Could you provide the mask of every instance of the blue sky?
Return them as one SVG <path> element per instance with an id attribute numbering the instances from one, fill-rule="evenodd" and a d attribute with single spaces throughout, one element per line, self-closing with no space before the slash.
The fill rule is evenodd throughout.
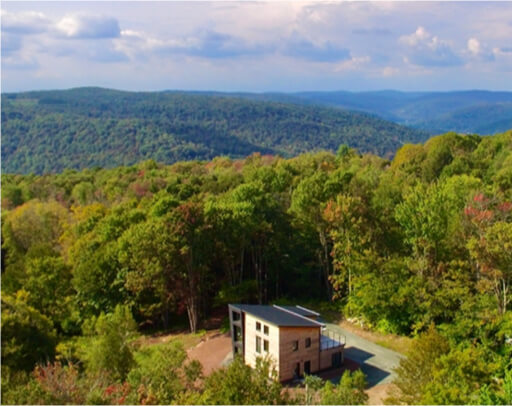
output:
<path id="1" fill-rule="evenodd" d="M 236 91 L 367 90 L 389 89 L 410 90 L 441 90 L 474 89 L 512 90 L 512 3 L 506 2 L 175 2 L 26 2 L 2 1 L 2 91 L 67 88 L 81 86 L 99 86 L 130 90 L 151 90 L 174 89 Z"/>

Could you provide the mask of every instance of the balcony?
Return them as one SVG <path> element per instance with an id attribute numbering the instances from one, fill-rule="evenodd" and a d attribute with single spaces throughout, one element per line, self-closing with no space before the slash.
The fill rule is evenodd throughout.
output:
<path id="1" fill-rule="evenodd" d="M 320 343 L 320 351 L 328 350 L 335 348 L 344 347 L 346 342 L 346 337 L 343 335 L 326 329 L 321 332 Z"/>

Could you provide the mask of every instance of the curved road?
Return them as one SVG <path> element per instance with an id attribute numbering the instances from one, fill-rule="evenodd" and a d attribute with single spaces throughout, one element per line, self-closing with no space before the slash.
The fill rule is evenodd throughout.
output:
<path id="1" fill-rule="evenodd" d="M 346 336 L 346 344 L 344 352 L 345 357 L 357 362 L 361 365 L 362 371 L 366 374 L 369 387 L 380 384 L 392 382 L 395 376 L 393 369 L 398 365 L 400 360 L 403 356 L 398 353 L 367 340 L 335 324 L 326 323 L 327 329 Z"/>

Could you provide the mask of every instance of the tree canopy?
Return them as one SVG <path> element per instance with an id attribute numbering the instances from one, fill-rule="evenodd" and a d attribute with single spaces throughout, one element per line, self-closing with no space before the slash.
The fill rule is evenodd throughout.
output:
<path id="1" fill-rule="evenodd" d="M 188 161 L 167 165 L 153 161 L 110 169 L 68 169 L 56 175 L 2 175 L 2 223 L 2 365 L 12 402 L 36 402 L 28 393 L 57 400 L 62 394 L 48 377 L 60 377 L 76 392 L 73 401 L 115 403 L 121 398 L 127 402 L 237 403 L 279 402 L 280 391 L 236 363 L 211 381 L 202 381 L 197 367 L 187 361 L 179 347 L 162 348 L 159 356 L 136 346 L 135 332 L 166 331 L 175 325 L 197 331 L 215 308 L 235 300 L 263 304 L 278 300 L 332 302 L 339 310 L 373 329 L 416 337 L 411 352 L 399 369 L 397 403 L 447 403 L 506 402 L 510 392 L 512 321 L 510 303 L 512 235 L 512 131 L 490 137 L 467 136 L 450 133 L 423 144 L 403 146 L 392 161 L 344 147 L 336 154 L 326 151 L 306 153 L 293 158 L 254 154 L 244 159 L 216 158 L 207 162 Z M 364 402 L 359 376 L 346 376 L 343 387 L 326 389 L 324 402 Z M 221 381 L 227 377 L 236 385 L 249 380 L 259 391 L 258 399 L 232 393 Z M 170 382 L 155 358 L 182 357 L 183 363 L 174 365 L 179 381 Z M 147 374 L 155 374 L 155 381 L 147 380 Z"/>

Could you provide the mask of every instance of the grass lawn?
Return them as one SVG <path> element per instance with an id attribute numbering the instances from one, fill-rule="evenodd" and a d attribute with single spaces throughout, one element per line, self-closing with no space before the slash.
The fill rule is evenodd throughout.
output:
<path id="1" fill-rule="evenodd" d="M 405 336 L 400 336 L 395 334 L 385 333 L 369 330 L 348 321 L 344 320 L 336 324 L 341 327 L 372 342 L 402 354 L 405 354 L 409 349 L 413 339 Z"/>

